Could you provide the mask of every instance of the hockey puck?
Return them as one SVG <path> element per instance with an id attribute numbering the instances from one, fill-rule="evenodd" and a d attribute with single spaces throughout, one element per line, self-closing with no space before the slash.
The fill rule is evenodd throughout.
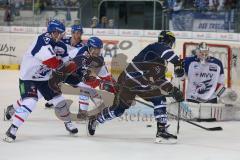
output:
<path id="1" fill-rule="evenodd" d="M 149 124 L 145 126 L 148 128 L 149 127 L 153 127 L 151 126 L 153 125 Z"/>

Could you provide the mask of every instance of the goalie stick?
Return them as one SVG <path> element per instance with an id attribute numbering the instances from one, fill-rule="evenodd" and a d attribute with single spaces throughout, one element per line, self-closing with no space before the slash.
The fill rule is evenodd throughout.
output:
<path id="1" fill-rule="evenodd" d="M 188 120 L 184 118 L 179 117 L 181 118 L 179 119 L 188 123 L 203 129 L 205 130 L 212 131 L 219 131 L 224 129 L 221 127 L 212 127 L 208 128 L 195 123 Z M 153 108 L 155 107 L 151 105 L 142 101 L 136 99 L 136 101 L 147 106 L 151 108 Z M 168 112 L 168 114 L 176 118 L 177 118 L 177 116 L 173 114 Z"/>

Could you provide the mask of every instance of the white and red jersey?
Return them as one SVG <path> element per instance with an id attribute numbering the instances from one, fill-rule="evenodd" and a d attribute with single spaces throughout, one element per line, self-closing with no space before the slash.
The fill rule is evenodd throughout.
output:
<path id="1" fill-rule="evenodd" d="M 53 41 L 49 33 L 45 33 L 43 34 L 38 36 L 36 40 L 32 43 L 23 57 L 20 69 L 20 79 L 23 80 L 44 81 L 49 80 L 50 76 L 52 72 L 52 68 L 47 65 L 43 62 L 47 62 L 48 64 L 57 66 L 59 62 L 58 60 L 57 62 L 57 56 L 66 57 L 64 58 L 68 57 L 67 53 L 66 48 L 63 43 L 59 42 L 57 43 Z M 63 50 L 60 49 L 62 46 Z M 63 53 L 58 53 L 61 52 Z M 49 61 L 52 60 L 54 61 Z"/>
<path id="2" fill-rule="evenodd" d="M 197 56 L 192 56 L 194 57 L 186 57 L 185 62 L 185 67 L 184 65 L 186 76 L 187 74 L 187 86 L 186 99 L 190 99 L 197 100 L 195 99 L 210 100 L 216 98 L 216 94 L 214 94 L 216 90 L 218 84 L 220 84 L 224 85 L 224 71 L 223 66 L 221 61 L 216 58 L 212 57 L 208 58 L 205 63 L 201 63 Z"/>

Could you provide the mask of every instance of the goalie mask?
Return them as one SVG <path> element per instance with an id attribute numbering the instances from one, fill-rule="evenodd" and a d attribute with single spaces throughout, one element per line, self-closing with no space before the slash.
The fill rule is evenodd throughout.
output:
<path id="1" fill-rule="evenodd" d="M 174 44 L 175 44 L 175 40 L 176 40 L 175 36 L 173 32 L 164 30 L 163 32 L 162 30 L 158 37 L 158 42 L 164 43 L 170 47 L 173 48 Z"/>
<path id="2" fill-rule="evenodd" d="M 206 62 L 207 58 L 208 60 L 209 54 L 209 48 L 207 44 L 208 43 L 202 42 L 197 46 L 197 47 L 195 51 L 196 51 L 196 55 L 200 60 L 202 62 Z"/>

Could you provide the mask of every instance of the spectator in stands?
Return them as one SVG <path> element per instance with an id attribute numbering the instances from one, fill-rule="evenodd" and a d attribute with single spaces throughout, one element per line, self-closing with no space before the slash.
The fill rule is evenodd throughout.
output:
<path id="1" fill-rule="evenodd" d="M 239 1 L 235 0 L 225 0 L 224 6 L 225 4 L 225 9 L 228 10 L 236 8 L 237 4 L 237 1 L 239 4 Z"/>
<path id="2" fill-rule="evenodd" d="M 108 18 L 106 16 L 102 16 L 100 24 L 99 22 L 96 28 L 107 28 L 108 24 Z"/>
<path id="3" fill-rule="evenodd" d="M 80 24 L 80 19 L 75 19 L 74 21 L 74 25 L 80 25 L 81 23 Z"/>
<path id="4" fill-rule="evenodd" d="M 54 3 L 56 7 L 63 7 L 64 5 L 64 1 L 62 0 L 56 0 L 52 2 Z"/>
<path id="5" fill-rule="evenodd" d="M 195 0 L 194 2 L 194 6 L 197 7 L 195 8 L 201 11 L 205 11 L 208 10 L 209 1 L 207 0 Z"/>
<path id="6" fill-rule="evenodd" d="M 168 11 L 172 11 L 175 3 L 177 1 L 175 0 L 164 0 L 162 3 L 163 8 L 167 10 Z"/>
<path id="7" fill-rule="evenodd" d="M 174 3 L 173 10 L 173 11 L 177 12 L 175 11 L 180 11 L 182 8 L 183 4 L 182 0 L 178 0 Z"/>
<path id="8" fill-rule="evenodd" d="M 96 28 L 98 23 L 98 19 L 95 15 L 91 20 L 91 24 L 90 27 L 92 28 Z"/>
<path id="9" fill-rule="evenodd" d="M 209 0 L 209 10 L 218 11 L 225 9 L 224 8 L 225 0 Z"/>
<path id="10" fill-rule="evenodd" d="M 185 9 L 194 9 L 194 1 L 192 0 L 184 0 L 183 5 Z"/>
<path id="11" fill-rule="evenodd" d="M 11 8 L 8 2 L 5 7 L 4 19 L 4 23 L 5 21 L 7 25 L 10 26 L 10 22 L 12 21 L 12 15 Z"/>
<path id="12" fill-rule="evenodd" d="M 216 11 L 219 5 L 219 1 L 217 0 L 209 0 L 209 10 Z"/>
<path id="13" fill-rule="evenodd" d="M 168 6 L 169 9 L 173 10 L 176 3 L 176 0 L 167 0 Z"/>
<path id="14" fill-rule="evenodd" d="M 107 28 L 114 29 L 115 28 L 114 19 L 109 19 Z"/>

